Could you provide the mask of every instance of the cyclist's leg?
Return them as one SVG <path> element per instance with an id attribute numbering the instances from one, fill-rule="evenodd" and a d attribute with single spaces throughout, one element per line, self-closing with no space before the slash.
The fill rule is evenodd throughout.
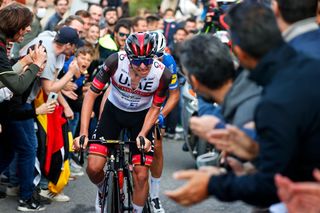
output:
<path id="1" fill-rule="evenodd" d="M 162 206 L 159 198 L 161 177 L 163 169 L 163 151 L 162 144 L 163 138 L 164 137 L 160 136 L 160 138 L 155 138 L 154 151 L 154 155 L 152 163 L 150 169 L 151 175 L 150 182 L 151 180 L 150 187 L 150 196 L 154 212 L 164 212 L 164 210 Z M 162 136 L 164 132 L 161 132 L 163 133 L 161 134 Z M 161 131 L 165 130 L 161 129 Z M 153 134 L 156 135 L 156 134 L 157 133 Z"/>
<path id="2" fill-rule="evenodd" d="M 104 177 L 104 173 L 103 169 L 106 162 L 107 151 L 107 147 L 105 144 L 95 143 L 91 143 L 89 147 L 89 153 L 87 171 L 89 177 L 91 181 L 99 186 L 103 183 Z M 93 135 L 93 139 L 98 139 L 101 137 L 103 137 L 110 140 L 117 139 L 120 133 L 121 127 L 116 118 L 116 113 L 115 108 L 111 103 L 107 101 L 99 123 L 94 134 Z"/>
<path id="3" fill-rule="evenodd" d="M 144 205 L 147 200 L 149 188 L 149 182 L 148 184 L 149 176 L 148 178 L 149 170 L 149 169 L 152 163 L 153 153 L 153 147 L 151 151 L 152 152 L 145 153 L 146 160 L 144 166 L 140 165 L 141 161 L 141 156 L 139 151 L 135 145 L 132 150 L 132 156 L 133 154 L 132 162 L 134 165 L 133 175 L 134 183 L 133 203 L 142 210 Z M 147 138 L 152 142 L 152 138 L 151 133 Z"/>
<path id="4" fill-rule="evenodd" d="M 163 138 L 162 136 L 157 140 L 155 140 L 154 147 L 154 152 L 153 161 L 150 168 L 151 173 L 152 177 L 156 178 L 160 178 L 162 174 L 163 166 L 163 151 L 162 144 Z M 163 135 L 163 131 L 162 134 L 160 135 Z M 162 129 L 161 130 L 162 132 Z"/>
<path id="5" fill-rule="evenodd" d="M 89 153 L 87 171 L 89 177 L 91 181 L 97 185 L 98 189 L 95 205 L 96 212 L 101 212 L 101 208 L 103 201 L 104 178 L 105 178 L 104 170 L 103 170 L 106 162 L 106 158 L 108 150 L 106 144 L 96 143 L 91 143 L 89 147 Z M 113 139 L 117 139 L 119 135 L 121 128 L 115 116 L 117 113 L 115 107 L 111 103 L 107 101 L 99 123 L 98 124 L 95 132 L 92 137 L 94 139 L 98 139 L 101 137 L 112 140 Z M 105 202 L 105 212 L 107 207 Z"/>
<path id="6" fill-rule="evenodd" d="M 146 153 L 146 161 L 144 166 L 140 166 L 140 156 L 141 158 L 140 152 L 136 146 L 131 146 L 132 158 L 132 163 L 134 164 L 133 177 L 134 184 L 133 201 L 133 206 L 135 211 L 139 213 L 142 212 L 143 207 L 147 199 L 148 191 L 149 190 L 148 179 L 149 168 L 152 162 L 153 148 L 151 152 Z M 147 110 L 133 113 L 128 113 L 126 121 L 127 126 L 131 131 L 131 139 L 135 139 L 141 130 L 142 128 Z M 147 138 L 151 141 L 153 140 L 152 135 L 152 130 L 150 130 Z M 127 122 L 131 120 L 133 122 Z"/>

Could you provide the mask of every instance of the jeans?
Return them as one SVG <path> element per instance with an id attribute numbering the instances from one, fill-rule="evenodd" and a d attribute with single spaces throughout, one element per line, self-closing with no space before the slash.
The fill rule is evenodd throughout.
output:
<path id="1" fill-rule="evenodd" d="M 34 121 L 32 117 L 31 119 L 18 121 L 8 121 L 6 131 L 6 141 L 1 141 L 0 148 L 0 172 L 7 168 L 14 156 L 14 152 L 16 152 L 18 157 L 17 160 L 17 167 L 19 172 L 20 190 L 20 199 L 25 200 L 30 199 L 32 195 L 34 190 L 34 186 L 33 182 L 34 178 L 34 169 L 37 147 L 37 139 L 34 127 Z M 25 109 L 32 109 L 32 106 L 29 104 L 24 104 L 23 107 Z"/>
<path id="2" fill-rule="evenodd" d="M 16 153 L 15 152 L 14 157 L 12 161 L 9 166 L 9 180 L 10 186 L 11 186 L 15 187 L 19 185 L 19 179 L 17 171 L 18 154 Z"/>
<path id="3" fill-rule="evenodd" d="M 74 112 L 74 119 L 72 120 L 68 120 L 70 131 L 71 129 L 72 135 L 75 138 L 78 125 L 80 118 L 80 112 Z"/>

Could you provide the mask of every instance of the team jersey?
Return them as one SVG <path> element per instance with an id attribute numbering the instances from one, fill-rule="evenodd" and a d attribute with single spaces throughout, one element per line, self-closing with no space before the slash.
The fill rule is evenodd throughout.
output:
<path id="1" fill-rule="evenodd" d="M 137 88 L 133 89 L 131 86 L 131 79 L 129 75 L 130 66 L 130 62 L 125 52 L 121 51 L 113 54 L 107 58 L 102 67 L 94 79 L 90 88 L 93 92 L 100 93 L 101 91 L 107 83 L 111 82 L 111 88 L 108 100 L 118 108 L 124 111 L 131 112 L 138 112 L 150 108 L 153 103 L 160 108 L 165 99 L 171 79 L 172 74 L 162 63 L 157 60 L 154 60 L 149 73 L 146 77 L 141 79 Z"/>
<path id="2" fill-rule="evenodd" d="M 175 90 L 174 89 L 178 88 L 178 81 L 177 74 L 176 63 L 174 59 L 170 54 L 166 53 L 164 53 L 163 57 L 162 62 L 170 71 L 172 73 L 172 77 L 171 82 L 169 86 L 170 91 L 171 90 Z"/>

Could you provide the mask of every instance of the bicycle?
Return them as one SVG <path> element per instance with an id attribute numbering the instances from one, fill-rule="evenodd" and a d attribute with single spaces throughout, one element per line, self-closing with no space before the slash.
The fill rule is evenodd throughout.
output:
<path id="1" fill-rule="evenodd" d="M 104 213 L 106 201 L 107 203 L 107 213 L 124 212 L 124 211 L 131 212 L 133 211 L 132 201 L 133 191 L 132 165 L 131 160 L 131 153 L 129 152 L 126 160 L 125 149 L 125 145 L 136 145 L 136 141 L 112 140 L 106 140 L 102 137 L 96 140 L 89 140 L 89 143 L 96 142 L 100 142 L 103 144 L 108 144 L 109 151 L 108 156 L 107 169 L 105 173 L 105 181 L 103 186 L 101 212 Z M 143 137 L 140 136 L 141 146 L 140 152 L 141 156 L 141 165 L 145 165 L 145 161 L 146 159 L 144 149 L 145 142 Z M 80 157 L 79 162 L 83 165 L 84 162 L 83 157 L 83 147 L 85 136 L 80 136 Z M 143 212 L 146 213 L 151 213 L 151 209 L 149 201 L 149 197 L 145 205 Z M 126 183 L 124 188 L 124 179 Z M 125 199 L 127 200 L 126 205 L 125 204 Z M 125 190 L 126 196 L 124 193 Z"/>

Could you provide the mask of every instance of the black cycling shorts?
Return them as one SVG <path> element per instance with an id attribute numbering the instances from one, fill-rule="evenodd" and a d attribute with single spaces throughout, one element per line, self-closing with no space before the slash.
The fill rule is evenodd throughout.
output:
<path id="1" fill-rule="evenodd" d="M 137 112 L 127 112 L 117 108 L 111 102 L 107 100 L 100 120 L 93 135 L 93 139 L 98 139 L 103 136 L 107 140 L 118 140 L 123 129 L 127 129 L 129 132 L 131 142 L 135 140 L 141 130 L 144 123 L 145 117 L 149 109 Z M 108 152 L 107 144 L 98 143 L 91 143 L 89 147 L 89 154 L 93 154 L 100 155 L 106 157 Z M 132 164 L 140 164 L 140 152 L 137 146 L 131 146 L 132 160 Z M 154 149 L 152 145 L 152 150 L 146 154 L 146 158 L 145 165 L 151 165 L 153 156 Z M 152 127 L 147 136 L 148 139 L 153 142 L 154 140 L 153 135 L 154 127 Z"/>

